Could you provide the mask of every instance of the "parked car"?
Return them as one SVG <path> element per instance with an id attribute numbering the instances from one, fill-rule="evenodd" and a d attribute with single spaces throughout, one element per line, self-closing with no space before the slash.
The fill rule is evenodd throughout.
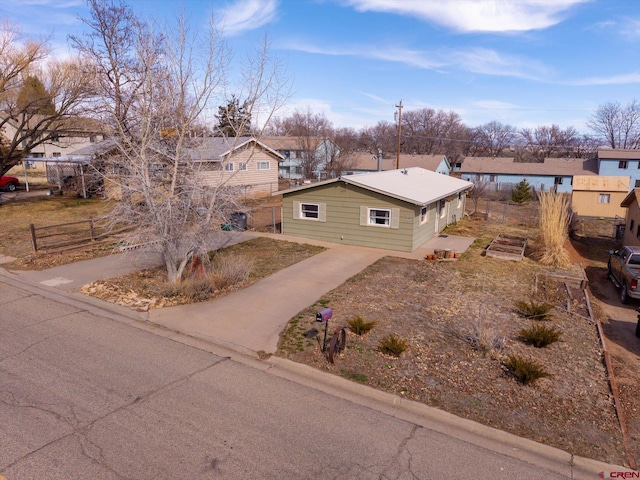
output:
<path id="1" fill-rule="evenodd" d="M 608 275 L 617 287 L 620 288 L 620 299 L 623 304 L 629 303 L 630 299 L 640 299 L 640 290 L 638 289 L 640 276 L 640 247 L 634 246 L 624 246 L 616 251 L 608 250 L 609 257 L 608 264 Z"/>
<path id="2" fill-rule="evenodd" d="M 11 176 L 0 176 L 0 189 L 11 192 L 15 191 L 19 187 L 20 183 L 18 178 Z"/>

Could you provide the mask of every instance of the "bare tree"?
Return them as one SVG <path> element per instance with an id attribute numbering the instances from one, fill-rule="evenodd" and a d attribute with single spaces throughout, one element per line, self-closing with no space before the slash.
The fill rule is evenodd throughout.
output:
<path id="1" fill-rule="evenodd" d="M 291 136 L 297 138 L 298 148 L 302 155 L 300 162 L 300 166 L 305 178 L 315 178 L 325 167 L 324 163 L 329 159 L 317 154 L 317 148 L 320 142 L 329 136 L 332 130 L 332 125 L 325 115 L 321 113 L 314 114 L 308 106 L 306 110 L 296 110 L 290 116 L 280 119 L 273 119 L 268 128 L 268 132 L 273 135 Z"/>
<path id="2" fill-rule="evenodd" d="M 520 134 L 521 144 L 522 148 L 518 150 L 517 158 L 523 161 L 543 162 L 545 158 L 552 157 L 568 157 L 575 156 L 575 149 L 580 142 L 580 137 L 577 131 L 572 127 L 568 127 L 564 130 L 555 124 L 550 126 L 540 126 L 533 129 L 521 129 Z"/>
<path id="3" fill-rule="evenodd" d="M 591 129 L 599 140 L 611 148 L 630 149 L 635 149 L 640 148 L 640 104 L 637 100 L 633 100 L 623 107 L 619 102 L 610 102 L 599 106 L 592 116 L 591 115 L 586 123 L 587 127 Z"/>
<path id="4" fill-rule="evenodd" d="M 467 196 L 472 200 L 474 207 L 474 211 L 471 213 L 474 214 L 478 211 L 478 205 L 479 201 L 486 193 L 488 189 L 489 182 L 485 181 L 477 181 L 473 183 L 473 188 L 467 192 Z"/>
<path id="5" fill-rule="evenodd" d="M 199 126 L 199 120 L 227 81 L 226 69 L 229 57 L 212 19 L 208 35 L 201 36 L 191 31 L 188 23 L 183 17 L 177 18 L 175 26 L 162 26 L 162 34 L 139 20 L 124 2 L 114 3 L 107 0 L 90 0 L 91 16 L 83 21 L 91 28 L 87 36 L 73 39 L 74 43 L 99 74 L 94 102 L 99 110 L 114 127 L 113 147 L 105 158 L 105 182 L 115 185 L 123 192 L 123 200 L 118 202 L 112 215 L 117 222 L 135 226 L 135 241 L 152 246 L 162 253 L 169 282 L 180 282 L 188 262 L 195 256 L 205 257 L 208 250 L 217 246 L 210 244 L 212 226 L 227 222 L 229 214 L 238 208 L 239 193 L 224 176 L 211 174 L 220 180 L 213 184 L 206 184 L 202 170 L 212 162 L 199 162 L 195 153 L 204 139 L 192 137 L 191 132 Z M 236 89 L 246 100 L 247 113 L 257 110 L 268 111 L 262 101 L 267 98 L 271 106 L 280 106 L 278 65 L 269 61 L 266 41 L 244 73 L 244 83 Z M 232 148 L 237 140 L 229 140 Z M 224 160 L 220 166 L 224 172 Z"/>
<path id="6" fill-rule="evenodd" d="M 517 132 L 516 128 L 510 125 L 503 124 L 497 121 L 491 121 L 473 129 L 473 141 L 478 153 L 482 156 L 493 156 L 495 157 L 502 156 L 505 150 L 513 145 Z"/>
<path id="7" fill-rule="evenodd" d="M 83 131 L 79 122 L 73 122 L 74 118 L 83 113 L 83 103 L 86 98 L 87 87 L 90 82 L 83 64 L 77 61 L 54 61 L 48 58 L 49 52 L 46 42 L 24 39 L 13 25 L 6 22 L 0 25 L 0 175 L 17 165 L 37 147 L 45 143 L 58 141 L 65 137 L 74 137 Z M 38 86 L 34 88 L 34 77 L 38 80 Z"/>

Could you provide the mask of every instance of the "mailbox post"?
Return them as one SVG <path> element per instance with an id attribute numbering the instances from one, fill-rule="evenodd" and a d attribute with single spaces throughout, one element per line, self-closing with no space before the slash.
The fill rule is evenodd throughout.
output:
<path id="1" fill-rule="evenodd" d="M 323 322 L 325 325 L 323 342 L 322 347 L 322 352 L 325 353 L 326 345 L 326 341 L 329 321 L 332 317 L 332 308 L 326 308 L 316 313 L 316 322 Z"/>

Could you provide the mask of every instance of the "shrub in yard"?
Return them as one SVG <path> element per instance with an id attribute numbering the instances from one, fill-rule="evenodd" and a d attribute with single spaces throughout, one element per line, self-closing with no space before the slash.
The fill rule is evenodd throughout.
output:
<path id="1" fill-rule="evenodd" d="M 509 355 L 505 365 L 518 381 L 525 385 L 532 383 L 536 380 L 543 377 L 550 376 L 543 366 L 533 360 L 528 359 L 515 355 Z"/>
<path id="2" fill-rule="evenodd" d="M 188 299 L 192 302 L 199 302 L 209 299 L 215 289 L 211 279 L 207 277 L 199 278 L 186 279 L 179 283 L 166 283 L 162 285 L 157 289 L 157 293 L 164 297 L 170 298 L 173 297 L 184 297 Z"/>
<path id="3" fill-rule="evenodd" d="M 373 321 L 369 322 L 365 322 L 361 316 L 357 316 L 347 321 L 350 330 L 357 335 L 363 335 L 367 333 L 375 326 L 376 322 Z"/>
<path id="4" fill-rule="evenodd" d="M 527 318 L 538 320 L 548 320 L 553 316 L 549 313 L 554 306 L 545 302 L 537 302 L 533 300 L 528 301 L 516 301 L 516 308 L 519 314 Z"/>
<path id="5" fill-rule="evenodd" d="M 511 202 L 518 204 L 522 204 L 530 200 L 531 196 L 531 186 L 525 178 L 516 185 L 512 191 L 511 198 Z"/>
<path id="6" fill-rule="evenodd" d="M 542 348 L 555 342 L 558 341 L 562 333 L 562 331 L 553 326 L 550 327 L 543 324 L 535 324 L 530 327 L 531 328 L 519 330 L 521 340 L 528 344 L 532 345 L 537 348 Z"/>
<path id="7" fill-rule="evenodd" d="M 389 334 L 380 341 L 378 347 L 381 352 L 387 354 L 398 357 L 408 348 L 407 342 L 404 340 L 393 334 Z"/>
<path id="8" fill-rule="evenodd" d="M 216 255 L 212 263 L 212 280 L 216 289 L 221 289 L 246 281 L 249 277 L 254 263 L 248 258 L 236 255 Z"/>
<path id="9" fill-rule="evenodd" d="M 485 353 L 493 352 L 494 351 L 501 352 L 504 348 L 506 338 L 503 334 L 494 328 L 489 326 L 483 326 L 481 322 L 476 322 L 470 327 L 462 329 L 453 334 L 468 344 L 475 350 Z"/>

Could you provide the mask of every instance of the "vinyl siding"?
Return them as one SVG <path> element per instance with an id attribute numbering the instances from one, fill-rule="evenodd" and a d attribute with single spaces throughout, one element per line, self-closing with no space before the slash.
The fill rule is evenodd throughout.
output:
<path id="1" fill-rule="evenodd" d="M 246 187 L 248 193 L 252 195 L 265 194 L 269 194 L 278 190 L 278 160 L 261 149 L 247 148 L 236 152 L 225 161 L 221 170 L 208 169 L 213 167 L 212 163 L 203 163 L 203 167 L 199 175 L 205 185 L 214 186 L 222 185 Z M 258 170 L 258 162 L 269 162 L 269 170 Z M 227 163 L 233 163 L 234 167 L 233 171 L 225 171 L 223 166 Z M 246 163 L 247 167 L 247 171 L 239 170 L 239 163 Z"/>
<path id="2" fill-rule="evenodd" d="M 436 235 L 436 220 L 438 224 L 438 232 L 455 219 L 460 219 L 464 210 L 464 195 L 458 207 L 457 195 L 448 205 L 446 218 L 436 218 L 436 203 L 428 206 L 428 220 L 424 225 L 420 225 L 420 217 L 421 207 L 355 186 L 338 182 L 286 194 L 283 199 L 282 222 L 282 234 L 331 242 L 411 252 Z M 392 213 L 391 226 L 361 225 L 367 221 L 367 213 L 364 208 L 390 209 Z M 322 205 L 325 212 L 324 221 L 300 219 L 298 213 L 299 203 L 313 203 Z"/>
<path id="3" fill-rule="evenodd" d="M 331 184 L 284 195 L 282 229 L 284 234 L 331 242 L 405 251 L 412 251 L 413 230 L 415 211 L 413 205 L 353 186 L 340 183 Z M 360 225 L 360 214 L 362 206 L 373 208 L 397 210 L 398 218 L 398 229 L 386 226 Z M 294 219 L 294 202 L 326 204 L 326 222 L 321 222 L 303 219 Z"/>

